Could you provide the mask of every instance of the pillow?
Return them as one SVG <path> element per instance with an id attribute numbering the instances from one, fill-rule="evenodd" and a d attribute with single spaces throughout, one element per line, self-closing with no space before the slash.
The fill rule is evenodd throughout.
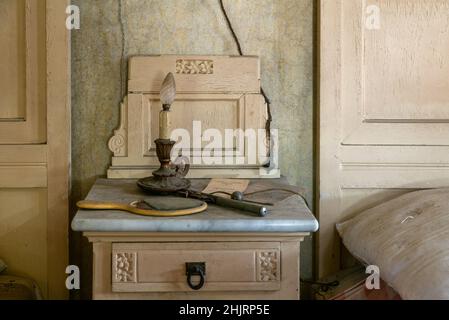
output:
<path id="1" fill-rule="evenodd" d="M 380 269 L 380 276 L 401 295 L 402 299 L 449 299 L 449 188 L 411 192 L 360 213 L 355 217 L 336 226 L 346 248 L 357 258 L 369 265 L 377 265 Z"/>

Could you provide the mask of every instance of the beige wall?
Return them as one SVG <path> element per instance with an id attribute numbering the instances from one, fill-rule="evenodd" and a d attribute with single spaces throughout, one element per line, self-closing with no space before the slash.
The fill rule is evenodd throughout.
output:
<path id="1" fill-rule="evenodd" d="M 32 1 L 26 0 L 2 0 L 0 6 L 0 83 L 0 259 L 4 260 L 8 267 L 6 273 L 35 280 L 44 298 L 63 299 L 69 295 L 65 284 L 68 253 L 67 247 L 68 223 L 67 211 L 70 131 L 68 98 L 69 62 L 69 31 L 64 27 L 66 2 L 59 0 Z"/>
<path id="2" fill-rule="evenodd" d="M 237 50 L 220 10 L 219 0 L 72 0 L 81 8 L 81 29 L 72 33 L 72 41 L 73 175 L 73 201 L 85 196 L 97 177 L 105 175 L 111 156 L 106 143 L 119 121 L 118 111 L 123 92 L 126 66 L 120 64 L 123 49 L 124 56 L 158 54 L 236 54 Z M 313 0 L 224 0 L 225 5 L 246 54 L 261 56 L 263 87 L 272 101 L 273 127 L 280 129 L 280 144 L 281 170 L 288 180 L 304 188 L 309 202 L 312 202 L 313 190 Z M 302 258 L 302 277 L 310 278 L 312 270 L 312 245 L 309 238 L 303 247 Z M 81 244 L 74 244 L 74 258 L 78 253 Z"/>

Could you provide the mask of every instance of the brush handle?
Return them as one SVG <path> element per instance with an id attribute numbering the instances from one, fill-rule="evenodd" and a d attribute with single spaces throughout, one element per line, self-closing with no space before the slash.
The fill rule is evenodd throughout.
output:
<path id="1" fill-rule="evenodd" d="M 87 200 L 83 200 L 78 202 L 77 203 L 77 207 L 81 209 L 94 210 L 118 210 L 127 211 L 133 208 L 130 205 L 121 203 L 109 202 L 95 201 Z"/>
<path id="2" fill-rule="evenodd" d="M 207 204 L 203 202 L 203 205 L 196 208 L 185 209 L 165 211 L 149 209 L 143 209 L 130 205 L 121 203 L 111 202 L 94 201 L 88 200 L 82 200 L 77 203 L 77 207 L 81 209 L 90 210 L 115 210 L 126 211 L 135 214 L 147 216 L 170 217 L 189 215 L 201 212 L 207 210 Z"/>
<path id="3" fill-rule="evenodd" d="M 216 196 L 211 196 L 213 197 L 215 201 L 214 203 L 219 206 L 227 207 L 228 208 L 232 208 L 249 212 L 255 213 L 259 216 L 262 217 L 266 216 L 268 212 L 266 208 L 264 206 L 257 204 L 238 200 L 230 199 L 222 197 Z"/>
<path id="4" fill-rule="evenodd" d="M 266 207 L 255 203 L 231 199 L 218 196 L 211 194 L 199 192 L 191 190 L 185 191 L 180 191 L 176 193 L 177 196 L 186 197 L 197 199 L 212 204 L 223 207 L 236 209 L 249 212 L 256 213 L 258 216 L 263 217 L 267 215 L 268 211 Z"/>

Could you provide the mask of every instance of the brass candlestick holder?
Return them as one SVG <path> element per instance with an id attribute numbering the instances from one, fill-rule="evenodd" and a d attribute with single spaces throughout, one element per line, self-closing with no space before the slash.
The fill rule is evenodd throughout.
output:
<path id="1" fill-rule="evenodd" d="M 173 74 L 169 73 L 164 80 L 161 87 L 160 97 L 163 109 L 161 111 L 159 117 L 159 139 L 155 140 L 157 157 L 160 163 L 160 168 L 152 173 L 152 177 L 143 178 L 138 181 L 138 186 L 148 192 L 160 194 L 165 194 L 182 190 L 188 189 L 191 184 L 189 180 L 185 178 L 190 168 L 189 164 L 177 165 L 171 163 L 171 152 L 175 144 L 170 138 L 170 108 L 175 99 L 176 93 L 176 86 Z"/>
<path id="2" fill-rule="evenodd" d="M 155 142 L 158 159 L 161 165 L 160 165 L 159 169 L 153 172 L 151 177 L 141 179 L 137 182 L 138 186 L 147 191 L 158 194 L 166 194 L 182 190 L 188 189 L 191 184 L 189 180 L 185 178 L 189 170 L 190 165 L 186 164 L 182 165 L 173 164 L 170 159 L 171 151 L 175 143 L 169 139 L 157 139 Z"/>

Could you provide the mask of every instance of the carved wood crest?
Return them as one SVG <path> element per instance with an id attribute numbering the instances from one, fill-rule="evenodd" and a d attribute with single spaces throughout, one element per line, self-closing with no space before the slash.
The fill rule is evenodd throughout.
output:
<path id="1" fill-rule="evenodd" d="M 129 63 L 129 72 L 128 93 L 120 107 L 120 124 L 109 141 L 109 149 L 113 153 L 112 164 L 108 171 L 108 178 L 140 178 L 148 176 L 159 166 L 154 141 L 158 136 L 158 114 L 161 108 L 159 97 L 159 91 L 165 75 L 170 72 L 174 73 L 177 89 L 176 100 L 172 107 L 171 120 L 173 125 L 172 140 L 178 141 L 171 159 L 175 161 L 177 156 L 181 156 L 190 162 L 191 169 L 188 177 L 194 178 L 229 177 L 234 178 L 279 177 L 280 174 L 276 163 L 268 171 L 263 168 L 270 159 L 264 157 L 267 153 L 265 123 L 267 118 L 265 101 L 260 92 L 260 74 L 259 59 L 255 57 L 205 56 L 169 56 L 132 57 Z M 243 140 L 237 135 L 243 132 Z"/>

